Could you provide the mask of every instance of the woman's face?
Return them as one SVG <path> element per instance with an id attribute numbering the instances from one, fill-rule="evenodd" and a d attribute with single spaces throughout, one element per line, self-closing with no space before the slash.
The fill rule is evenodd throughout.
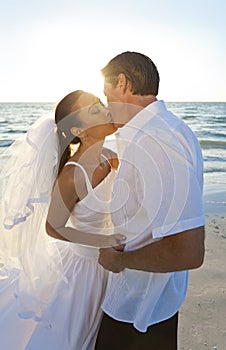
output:
<path id="1" fill-rule="evenodd" d="M 76 103 L 76 108 L 78 111 L 78 118 L 81 122 L 82 129 L 87 130 L 91 133 L 98 138 L 102 138 L 115 132 L 116 128 L 112 121 L 111 116 L 109 111 L 97 97 L 91 94 L 87 93 L 83 93 L 79 98 Z"/>

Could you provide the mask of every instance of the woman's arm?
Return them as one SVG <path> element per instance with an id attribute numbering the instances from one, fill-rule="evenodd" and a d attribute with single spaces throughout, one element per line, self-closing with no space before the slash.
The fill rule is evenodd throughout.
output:
<path id="1" fill-rule="evenodd" d="M 78 199 L 78 195 L 76 191 L 76 183 L 82 184 L 85 186 L 84 176 L 79 169 L 72 166 L 67 166 L 61 172 L 57 180 L 53 190 L 46 223 L 46 231 L 48 235 L 54 238 L 75 243 L 78 243 L 91 246 L 100 247 L 114 246 L 120 244 L 124 240 L 124 236 L 119 234 L 106 235 L 83 232 L 77 230 L 71 227 L 65 227 L 65 226 Z"/>

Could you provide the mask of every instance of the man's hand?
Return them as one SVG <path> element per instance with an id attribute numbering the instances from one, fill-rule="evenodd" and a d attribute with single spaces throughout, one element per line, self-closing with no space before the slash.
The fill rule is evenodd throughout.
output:
<path id="1" fill-rule="evenodd" d="M 199 227 L 184 231 L 173 235 L 167 236 L 162 239 L 147 245 L 136 250 L 123 252 L 117 247 L 100 249 L 99 263 L 106 269 L 116 273 L 120 272 L 126 268 L 131 269 L 161 273 L 165 273 L 199 268 L 203 263 L 205 251 L 204 238 L 205 240 L 205 230 L 204 226 Z"/>
<path id="2" fill-rule="evenodd" d="M 119 246 L 118 246 L 110 248 L 100 248 L 99 251 L 99 257 L 98 261 L 100 265 L 101 265 L 106 269 L 115 273 L 118 273 L 124 270 L 123 262 L 122 260 L 123 252 L 125 245 L 121 245 Z"/>

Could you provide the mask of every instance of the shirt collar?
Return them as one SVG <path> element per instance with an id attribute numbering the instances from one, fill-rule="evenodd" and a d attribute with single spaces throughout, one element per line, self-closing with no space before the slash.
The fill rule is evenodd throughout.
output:
<path id="1" fill-rule="evenodd" d="M 139 112 L 127 123 L 121 128 L 119 129 L 117 133 L 119 134 L 121 138 L 127 140 L 127 141 L 132 140 L 136 133 L 149 121 L 155 116 L 160 113 L 164 111 L 166 111 L 166 107 L 164 101 L 160 100 L 151 103 Z"/>

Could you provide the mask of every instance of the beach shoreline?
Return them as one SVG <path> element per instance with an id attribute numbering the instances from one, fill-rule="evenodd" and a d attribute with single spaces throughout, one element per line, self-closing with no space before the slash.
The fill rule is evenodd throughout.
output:
<path id="1" fill-rule="evenodd" d="M 219 183 L 204 182 L 204 189 L 203 198 L 204 210 L 206 214 L 207 217 L 216 215 L 218 216 L 225 215 L 226 213 L 226 184 L 218 182 Z"/>

